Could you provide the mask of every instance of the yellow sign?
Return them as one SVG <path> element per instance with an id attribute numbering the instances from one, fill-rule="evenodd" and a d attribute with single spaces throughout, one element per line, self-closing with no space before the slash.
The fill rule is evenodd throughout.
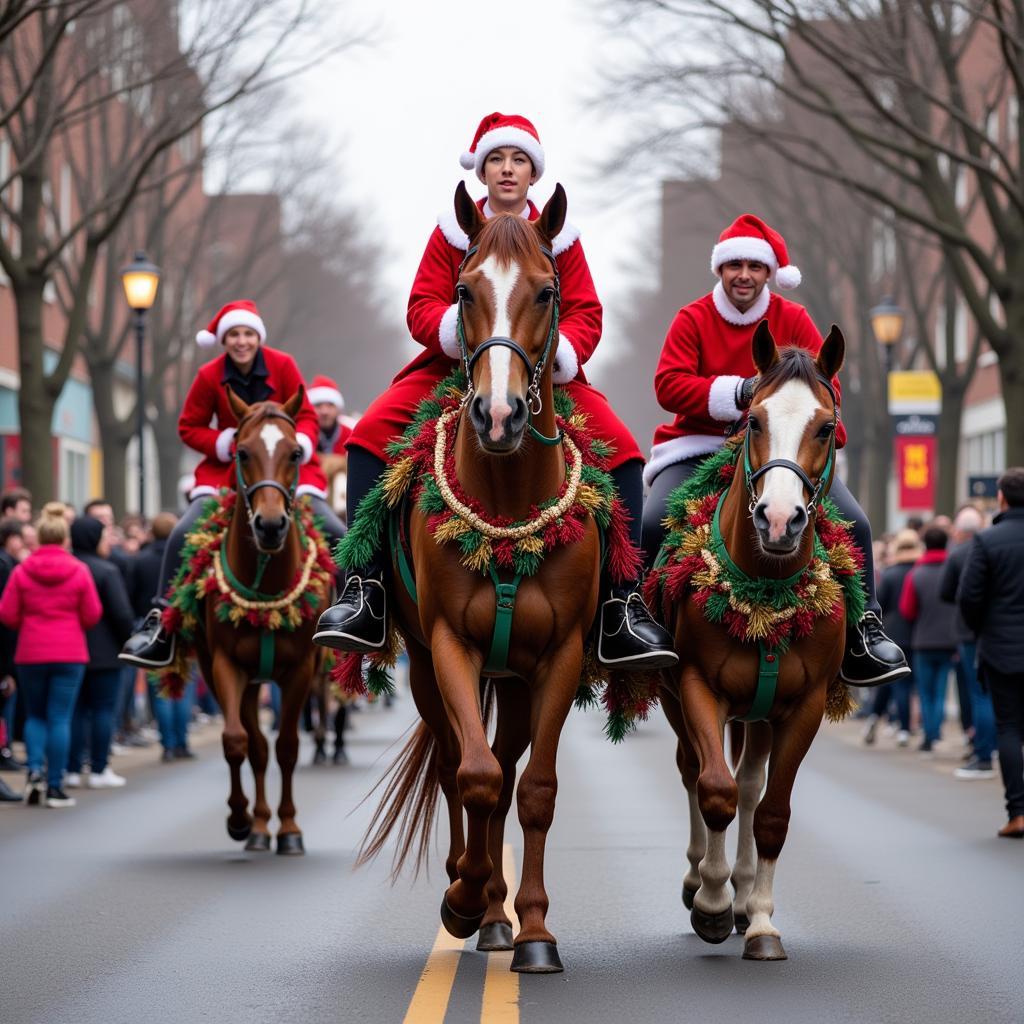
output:
<path id="1" fill-rule="evenodd" d="M 890 404 L 897 403 L 930 403 L 941 404 L 942 391 L 941 382 L 937 374 L 929 370 L 924 371 L 899 371 L 890 373 L 888 379 L 888 392 Z"/>
<path id="2" fill-rule="evenodd" d="M 907 444 L 904 449 L 904 464 L 903 468 L 904 486 L 909 489 L 916 490 L 921 490 L 929 487 L 929 451 L 928 446 L 921 444 Z"/>

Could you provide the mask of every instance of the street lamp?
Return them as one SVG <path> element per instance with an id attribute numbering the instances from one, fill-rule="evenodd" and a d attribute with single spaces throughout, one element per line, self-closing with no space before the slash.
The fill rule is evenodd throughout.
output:
<path id="1" fill-rule="evenodd" d="M 136 343 L 137 424 L 138 463 L 139 483 L 138 487 L 140 515 L 145 516 L 145 479 L 144 454 L 145 390 L 143 368 L 143 353 L 145 333 L 146 315 L 156 299 L 160 276 L 159 268 L 147 260 L 144 251 L 136 251 L 134 260 L 122 268 L 121 274 L 126 300 L 133 313 L 133 321 Z"/>
<path id="2" fill-rule="evenodd" d="M 869 311 L 869 317 L 876 340 L 885 348 L 887 373 L 892 374 L 895 348 L 902 335 L 905 317 L 904 311 L 895 302 L 891 297 L 886 297 L 880 304 Z"/>

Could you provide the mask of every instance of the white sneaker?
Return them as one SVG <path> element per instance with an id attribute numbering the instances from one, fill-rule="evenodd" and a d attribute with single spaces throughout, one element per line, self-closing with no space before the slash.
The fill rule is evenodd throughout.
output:
<path id="1" fill-rule="evenodd" d="M 89 788 L 116 788 L 125 786 L 127 782 L 125 778 L 114 772 L 112 768 L 108 765 L 102 774 L 91 773 L 89 777 L 88 784 Z"/>
<path id="2" fill-rule="evenodd" d="M 897 745 L 900 747 L 907 747 L 910 741 L 910 732 L 901 729 L 897 736 Z"/>
<path id="3" fill-rule="evenodd" d="M 80 773 L 74 772 L 66 772 L 64 778 L 64 786 L 67 788 L 80 788 L 82 784 L 82 777 Z"/>

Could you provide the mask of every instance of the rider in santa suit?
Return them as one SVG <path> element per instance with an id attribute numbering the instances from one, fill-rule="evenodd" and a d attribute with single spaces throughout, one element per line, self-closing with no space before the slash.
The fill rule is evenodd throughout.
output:
<path id="1" fill-rule="evenodd" d="M 175 638 L 161 629 L 161 604 L 177 568 L 185 537 L 201 514 L 206 500 L 223 488 L 236 488 L 233 448 L 237 422 L 226 397 L 228 385 L 247 405 L 265 401 L 285 402 L 305 383 L 292 356 L 264 345 L 267 330 L 255 304 L 245 299 L 224 305 L 205 329 L 197 334 L 197 343 L 204 348 L 221 343 L 224 352 L 201 367 L 189 390 L 179 420 L 179 435 L 186 444 L 204 457 L 195 470 L 195 483 L 189 495 L 190 503 L 168 539 L 161 566 L 160 581 L 153 608 L 138 631 L 125 642 L 120 660 L 146 668 L 164 667 L 174 660 Z M 309 495 L 314 513 L 323 519 L 324 530 L 332 544 L 344 535 L 345 528 L 326 501 L 326 480 L 315 453 L 320 429 L 308 393 L 296 417 L 297 439 L 301 453 L 297 496 Z"/>
<path id="2" fill-rule="evenodd" d="M 711 293 L 680 309 L 670 327 L 655 376 L 655 389 L 659 404 L 676 418 L 658 428 L 644 476 L 650 490 L 643 517 L 643 546 L 648 564 L 653 563 L 665 535 L 665 504 L 672 491 L 692 474 L 703 458 L 723 445 L 731 425 L 741 419 L 751 402 L 756 377 L 751 348 L 754 330 L 765 319 L 778 345 L 796 345 L 816 354 L 824 341 L 803 307 L 770 291 L 769 282 L 783 289 L 800 285 L 800 270 L 790 265 L 784 238 L 757 217 L 744 213 L 722 233 L 712 252 L 711 270 L 721 278 Z M 834 477 L 830 494 L 844 518 L 853 523 L 855 539 L 865 555 L 864 578 L 868 594 L 867 610 L 861 622 L 849 624 L 841 677 L 853 685 L 870 686 L 910 674 L 903 651 L 884 634 L 875 588 L 871 531 L 866 515 L 839 476 Z M 846 431 L 841 421 L 836 434 L 839 447 L 846 443 Z M 838 402 L 842 398 L 837 378 L 832 382 Z"/>
<path id="3" fill-rule="evenodd" d="M 385 468 L 385 445 L 412 421 L 418 403 L 459 364 L 460 355 L 456 333 L 455 287 L 469 241 L 451 212 L 443 214 L 427 243 L 409 298 L 407 321 L 412 336 L 425 350 L 396 376 L 390 388 L 373 403 L 356 426 L 349 441 L 348 491 L 350 508 L 355 509 Z M 602 312 L 577 230 L 567 223 L 552 245 L 560 280 L 561 298 L 558 341 L 553 368 L 554 383 L 566 386 L 577 407 L 588 415 L 591 428 L 615 448 L 610 469 L 630 515 L 637 544 L 642 510 L 642 456 L 634 438 L 608 405 L 607 399 L 587 382 L 582 367 L 592 355 L 601 337 Z M 508 213 L 535 220 L 540 213 L 526 193 L 544 172 L 544 152 L 534 125 L 521 116 L 495 113 L 482 119 L 469 151 L 461 156 L 463 168 L 474 169 L 488 194 L 477 203 L 485 216 Z M 670 636 L 651 617 L 634 583 L 624 588 L 604 583 L 598 656 L 603 663 L 623 668 L 656 668 L 676 663 Z M 351 572 L 340 601 L 321 616 L 315 641 L 341 650 L 374 651 L 385 644 L 386 561 Z"/>
<path id="4" fill-rule="evenodd" d="M 352 432 L 352 426 L 342 416 L 345 406 L 344 399 L 336 382 L 326 375 L 316 375 L 307 393 L 309 400 L 315 411 L 319 424 L 319 434 L 316 448 L 319 454 L 332 454 L 345 455 L 347 442 Z"/>

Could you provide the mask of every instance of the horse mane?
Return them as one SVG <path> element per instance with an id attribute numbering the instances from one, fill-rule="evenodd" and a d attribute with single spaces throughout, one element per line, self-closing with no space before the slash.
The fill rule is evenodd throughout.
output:
<path id="1" fill-rule="evenodd" d="M 771 367 L 757 378 L 754 395 L 766 388 L 774 389 L 790 381 L 797 380 L 806 384 L 813 390 L 824 380 L 817 367 L 815 359 L 807 350 L 796 346 L 787 346 L 778 349 L 779 360 Z"/>
<path id="2" fill-rule="evenodd" d="M 514 262 L 528 259 L 539 255 L 539 244 L 536 232 L 525 218 L 512 214 L 504 213 L 490 217 L 480 231 L 476 243 L 481 253 L 495 257 L 501 265 L 506 266 Z"/>

